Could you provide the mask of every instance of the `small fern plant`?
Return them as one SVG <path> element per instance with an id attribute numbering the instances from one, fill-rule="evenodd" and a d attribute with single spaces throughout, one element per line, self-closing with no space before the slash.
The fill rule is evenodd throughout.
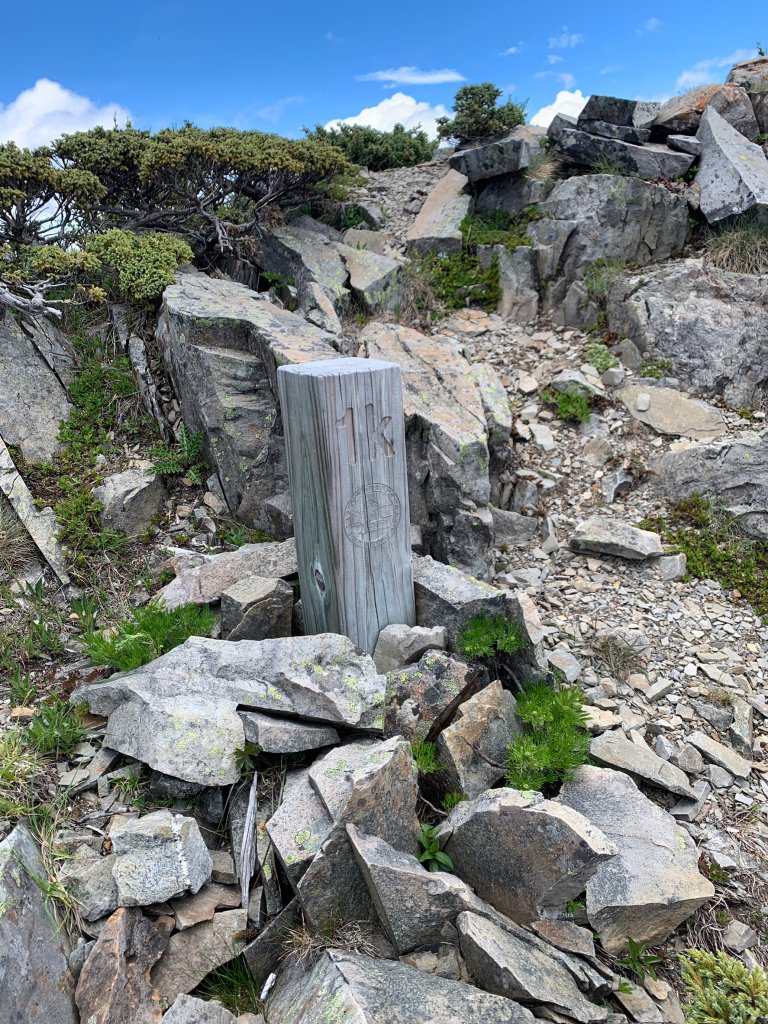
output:
<path id="1" fill-rule="evenodd" d="M 193 433 L 182 423 L 179 428 L 176 445 L 170 446 L 165 444 L 155 446 L 150 453 L 154 461 L 148 471 L 166 476 L 187 476 L 195 485 L 202 486 L 206 465 L 202 452 L 205 438 L 204 431 Z"/>
<path id="2" fill-rule="evenodd" d="M 550 686 L 544 682 L 525 685 L 518 699 L 517 715 L 526 727 L 524 733 L 515 737 L 507 750 L 506 783 L 514 789 L 539 791 L 544 787 L 567 781 L 587 759 L 590 738 L 585 730 L 587 716 L 581 705 L 582 696 L 578 686 Z"/>

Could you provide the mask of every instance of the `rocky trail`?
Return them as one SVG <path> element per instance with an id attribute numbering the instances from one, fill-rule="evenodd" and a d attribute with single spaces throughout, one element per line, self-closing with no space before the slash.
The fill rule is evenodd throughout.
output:
<path id="1" fill-rule="evenodd" d="M 3 313 L 0 332 L 0 542 L 22 555 L 0 566 L 0 1024 L 283 1024 L 509 1022 L 678 1024 L 731 1018 L 703 1015 L 697 980 L 724 991 L 722 952 L 737 961 L 727 998 L 753 1022 L 765 1016 L 768 891 L 768 597 L 767 272 L 739 272 L 719 265 L 710 240 L 742 214 L 768 216 L 764 59 L 735 67 L 727 82 L 657 105 L 594 95 L 577 121 L 559 115 L 546 133 L 529 126 L 419 166 L 363 174 L 328 221 L 296 209 L 209 272 L 181 266 L 154 315 L 113 306 L 108 320 L 67 336 L 43 319 L 24 329 Z M 276 368 L 344 356 L 392 361 L 402 368 L 416 622 L 387 624 L 371 652 L 336 634 L 305 635 Z M 433 268 L 473 268 L 448 285 Z"/>

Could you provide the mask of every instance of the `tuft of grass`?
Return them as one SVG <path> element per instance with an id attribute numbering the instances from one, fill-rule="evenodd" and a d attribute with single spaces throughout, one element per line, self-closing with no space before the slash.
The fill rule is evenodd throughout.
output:
<path id="1" fill-rule="evenodd" d="M 761 967 L 747 968 L 741 961 L 722 952 L 716 954 L 700 949 L 689 949 L 680 959 L 681 972 L 687 995 L 687 1004 L 684 1008 L 687 1024 L 762 1024 L 768 1017 L 768 974 Z"/>
<path id="2" fill-rule="evenodd" d="M 760 274 L 768 272 L 768 227 L 756 217 L 746 214 L 725 227 L 710 232 L 704 243 L 704 266 L 710 266 L 729 271 L 747 274 Z"/>
<path id="3" fill-rule="evenodd" d="M 442 807 L 448 814 L 451 811 L 462 802 L 466 801 L 469 797 L 465 794 L 460 792 L 452 792 L 445 795 L 442 800 Z"/>
<path id="4" fill-rule="evenodd" d="M 331 948 L 342 949 L 369 956 L 378 956 L 379 952 L 366 936 L 371 934 L 369 922 L 353 921 L 340 923 L 332 921 L 319 932 L 313 931 L 306 923 L 288 931 L 284 941 L 285 957 L 295 956 L 300 960 L 312 960 L 324 950 Z"/>
<path id="5" fill-rule="evenodd" d="M 211 971 L 192 993 L 199 998 L 214 1000 L 235 1015 L 250 1013 L 259 1015 L 264 1007 L 259 998 L 260 989 L 244 957 L 240 955 Z"/>
<path id="6" fill-rule="evenodd" d="M 621 277 L 626 268 L 625 262 L 618 260 L 607 260 L 602 258 L 593 262 L 587 267 L 583 276 L 583 283 L 590 298 L 600 300 L 605 298 L 612 284 Z"/>
<path id="7" fill-rule="evenodd" d="M 412 743 L 412 749 L 414 760 L 420 775 L 429 775 L 439 773 L 443 770 L 437 754 L 437 748 L 435 743 L 422 740 L 418 740 Z"/>
<path id="8" fill-rule="evenodd" d="M 672 505 L 666 518 L 659 516 L 644 520 L 640 525 L 660 533 L 666 543 L 674 546 L 686 554 L 688 574 L 701 579 L 714 579 L 728 590 L 737 590 L 752 606 L 761 617 L 768 620 L 768 541 L 750 539 L 740 533 L 733 517 L 719 508 L 709 499 L 698 494 L 694 494 Z"/>
<path id="9" fill-rule="evenodd" d="M 183 643 L 191 636 L 209 636 L 216 622 L 215 614 L 206 606 L 188 605 L 169 610 L 165 609 L 160 602 L 153 601 L 142 607 L 132 610 L 130 618 L 116 624 L 109 633 L 90 631 L 85 633 L 83 640 L 85 652 L 94 664 L 105 665 L 124 671 L 140 667 Z"/>
<path id="10" fill-rule="evenodd" d="M 73 747 L 85 737 L 86 731 L 82 723 L 82 709 L 74 706 L 56 694 L 53 694 L 42 703 L 30 722 L 26 735 L 28 741 L 41 756 L 49 756 L 60 757 L 71 752 Z"/>
<path id="11" fill-rule="evenodd" d="M 577 388 L 570 388 L 559 392 L 552 389 L 546 389 L 542 394 L 542 399 L 555 408 L 558 418 L 565 422 L 576 423 L 586 422 L 591 414 L 590 398 Z"/>
<path id="12" fill-rule="evenodd" d="M 628 171 L 615 157 L 611 157 L 607 153 L 603 153 L 593 162 L 591 170 L 595 174 L 602 174 L 616 176 L 628 176 Z"/>
<path id="13" fill-rule="evenodd" d="M 492 616 L 482 613 L 472 617 L 457 636 L 457 647 L 461 653 L 470 658 L 493 658 L 503 654 L 511 655 L 526 649 L 528 644 L 521 626 L 517 623 L 508 621 L 502 615 Z"/>
<path id="14" fill-rule="evenodd" d="M 237 548 L 247 544 L 263 543 L 272 541 L 272 537 L 259 529 L 248 527 L 233 520 L 218 520 L 216 537 L 219 543 Z"/>
<path id="15" fill-rule="evenodd" d="M 36 548 L 25 528 L 4 496 L 0 494 L 0 580 L 13 580 L 19 572 L 23 570 L 34 556 Z"/>
<path id="16" fill-rule="evenodd" d="M 673 371 L 674 367 L 672 360 L 664 359 L 659 359 L 655 360 L 645 360 L 641 362 L 638 368 L 638 373 L 640 377 L 659 379 L 664 376 Z"/>
<path id="17" fill-rule="evenodd" d="M 628 643 L 620 637 L 613 634 L 609 634 L 595 639 L 591 645 L 593 657 L 599 668 L 618 681 L 625 681 L 631 673 L 643 665 L 641 650 L 632 643 Z"/>
<path id="18" fill-rule="evenodd" d="M 507 784 L 515 789 L 540 791 L 544 787 L 567 781 L 586 760 L 589 746 L 589 736 L 584 730 L 588 718 L 581 705 L 582 695 L 577 686 L 550 686 L 545 683 L 532 683 L 525 686 L 518 699 L 518 716 L 524 724 L 525 732 L 514 739 L 507 749 L 506 776 Z"/>

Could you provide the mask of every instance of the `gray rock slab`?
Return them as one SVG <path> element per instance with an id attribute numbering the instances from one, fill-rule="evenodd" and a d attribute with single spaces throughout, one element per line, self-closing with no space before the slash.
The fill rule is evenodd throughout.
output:
<path id="1" fill-rule="evenodd" d="M 590 134 L 636 144 L 645 144 L 651 140 L 651 132 L 649 128 L 637 128 L 632 126 L 616 125 L 597 120 L 584 121 L 580 120 L 578 124 L 579 130 L 585 131 Z"/>
<path id="2" fill-rule="evenodd" d="M 579 125 L 593 121 L 602 121 L 613 125 L 628 126 L 639 128 L 648 128 L 653 122 L 659 111 L 661 104 L 655 102 L 626 99 L 602 95 L 591 95 L 578 117 Z"/>
<path id="3" fill-rule="evenodd" d="M 623 387 L 615 393 L 622 402 L 633 418 L 648 425 L 658 433 L 675 436 L 686 436 L 696 440 L 713 440 L 726 433 L 727 427 L 722 415 L 717 409 L 700 400 L 691 398 L 675 389 L 663 387 L 646 387 L 636 384 Z M 643 396 L 647 396 L 648 401 L 643 401 Z"/>
<path id="4" fill-rule="evenodd" d="M 179 815 L 163 809 L 117 825 L 110 832 L 115 859 L 111 868 L 117 889 L 119 906 L 142 906 L 165 901 L 188 892 L 196 893 L 211 877 L 212 862 L 196 821 L 192 818 Z"/>
<path id="5" fill-rule="evenodd" d="M 673 134 L 668 136 L 666 141 L 668 146 L 672 149 L 682 152 L 688 153 L 696 157 L 700 156 L 701 152 L 701 142 L 694 136 Z"/>
<path id="6" fill-rule="evenodd" d="M 704 111 L 697 136 L 702 145 L 701 164 L 695 181 L 700 188 L 700 209 L 709 224 L 716 224 L 731 217 L 753 210 L 764 219 L 768 218 L 768 161 L 761 147 L 745 138 L 716 111 L 712 105 Z"/>
<path id="7" fill-rule="evenodd" d="M 714 894 L 714 887 L 698 870 L 698 851 L 692 839 L 667 812 L 644 796 L 629 776 L 604 768 L 583 766 L 574 779 L 563 786 L 558 801 L 584 815 L 619 851 L 615 857 L 600 864 L 586 886 L 588 917 L 604 948 L 613 954 L 626 949 L 628 937 L 651 945 L 664 939 Z"/>
<path id="8" fill-rule="evenodd" d="M 119 905 L 118 889 L 112 874 L 112 869 L 116 859 L 114 855 L 103 856 L 87 846 L 83 845 L 77 849 L 72 857 L 66 860 L 58 867 L 57 874 L 58 878 L 78 905 L 79 912 L 85 921 L 98 921 L 114 911 Z"/>
<path id="9" fill-rule="evenodd" d="M 599 515 L 595 515 L 578 524 L 570 540 L 570 548 L 577 553 L 588 553 L 610 555 L 630 560 L 642 560 L 663 554 L 660 538 L 657 534 Z"/>
<path id="10" fill-rule="evenodd" d="M 294 597 L 293 588 L 283 579 L 248 576 L 224 591 L 221 596 L 221 622 L 222 638 L 234 641 L 245 639 L 260 640 L 290 635 Z"/>
<path id="11" fill-rule="evenodd" d="M 494 534 L 495 544 L 498 549 L 504 546 L 509 548 L 526 547 L 539 529 L 539 522 L 534 516 L 525 516 L 513 511 L 498 509 L 491 505 L 494 527 Z"/>
<path id="12" fill-rule="evenodd" d="M 428 195 L 415 219 L 408 230 L 406 242 L 408 253 L 422 256 L 432 253 L 443 256 L 460 252 L 462 247 L 461 222 L 470 210 L 471 197 L 464 192 L 468 179 L 455 169 L 449 169 L 445 176 L 439 180 Z"/>
<path id="13" fill-rule="evenodd" d="M 390 673 L 420 660 L 428 650 L 443 650 L 446 645 L 446 632 L 444 627 L 431 627 L 411 626 L 403 624 L 394 624 L 385 627 L 380 633 L 373 656 L 378 671 L 383 674 Z"/>
<path id="14" fill-rule="evenodd" d="M 381 310 L 395 310 L 402 300 L 402 284 L 403 268 L 402 263 L 388 256 L 379 254 L 371 250 L 344 245 L 335 246 L 349 274 L 349 288 L 356 302 L 365 310 L 371 313 Z"/>
<path id="15" fill-rule="evenodd" d="M 134 468 L 109 476 L 97 487 L 92 491 L 94 496 L 103 506 L 100 517 L 103 528 L 122 532 L 131 537 L 137 537 L 151 525 L 156 515 L 163 509 L 166 493 L 162 477 L 140 468 Z"/>
<path id="16" fill-rule="evenodd" d="M 469 372 L 477 386 L 488 430 L 488 443 L 491 459 L 502 465 L 506 460 L 511 435 L 513 419 L 508 394 L 496 368 L 487 362 L 471 364 Z"/>
<path id="17" fill-rule="evenodd" d="M 706 760 L 722 768 L 740 778 L 747 778 L 752 770 L 752 761 L 744 758 L 730 747 L 713 739 L 704 733 L 696 730 L 686 738 L 688 742 L 703 754 Z"/>
<path id="18" fill-rule="evenodd" d="M 292 577 L 298 573 L 295 544 L 292 538 L 285 541 L 244 545 L 235 551 L 213 556 L 200 565 L 184 569 L 155 596 L 169 609 L 188 604 L 210 604 L 221 600 L 224 593 L 232 587 L 253 576 L 270 579 Z"/>
<path id="19" fill-rule="evenodd" d="M 365 920 L 372 910 L 370 895 L 355 860 L 346 830 L 347 824 L 352 824 L 368 834 L 378 836 L 396 849 L 409 853 L 417 853 L 417 822 L 415 813 L 417 796 L 417 775 L 410 744 L 398 737 L 378 743 L 352 743 L 335 749 L 313 763 L 309 773 L 310 782 L 334 821 L 331 832 L 296 886 L 305 916 L 314 928 L 324 928 L 330 921 Z"/>
<path id="20" fill-rule="evenodd" d="M 768 398 L 768 366 L 762 357 L 761 339 L 768 330 L 768 314 L 763 299 L 763 286 L 759 275 L 739 274 L 702 266 L 701 260 L 686 259 L 638 274 L 633 274 L 613 285 L 609 292 L 607 303 L 610 330 L 631 340 L 646 358 L 665 358 L 673 360 L 675 376 L 706 397 L 722 397 L 731 408 L 750 407 Z"/>
<path id="21" fill-rule="evenodd" d="M 594 737 L 590 744 L 590 755 L 602 764 L 627 772 L 651 784 L 684 798 L 693 798 L 694 794 L 685 772 L 659 757 L 643 740 L 636 742 L 630 739 L 620 730 L 611 730 Z"/>
<path id="22" fill-rule="evenodd" d="M 590 1002 L 580 991 L 572 974 L 552 956 L 546 943 L 511 923 L 503 927 L 478 915 L 464 912 L 457 919 L 461 951 L 473 976 L 481 987 L 487 991 L 517 1000 L 524 1004 L 545 1005 L 584 1024 L 606 1020 L 609 1011 Z"/>
<path id="23" fill-rule="evenodd" d="M 565 160 L 576 165 L 592 169 L 603 160 L 615 162 L 625 173 L 652 180 L 663 179 L 675 180 L 683 177 L 691 167 L 695 157 L 685 153 L 676 152 L 664 145 L 651 143 L 643 145 L 598 136 L 576 129 L 563 129 L 557 140 L 558 151 Z"/>
<path id="24" fill-rule="evenodd" d="M 477 897 L 468 885 L 452 874 L 442 871 L 430 872 L 412 855 L 398 851 L 379 838 L 367 835 L 350 824 L 347 831 L 358 866 L 368 887 L 377 915 L 388 937 L 400 955 L 421 946 L 440 943 L 444 924 L 453 923 L 460 912 L 471 910 L 482 915 L 493 914 L 492 910 Z"/>
<path id="25" fill-rule="evenodd" d="M 457 151 L 450 159 L 450 166 L 464 176 L 472 183 L 485 180 L 503 174 L 508 174 L 524 170 L 530 163 L 532 155 L 539 150 L 544 131 L 533 126 L 521 126 L 513 129 L 502 137 Z"/>
<path id="26" fill-rule="evenodd" d="M 726 440 L 710 445 L 701 444 L 689 446 L 679 451 L 667 453 L 653 463 L 655 486 L 663 493 L 676 499 L 688 497 L 695 493 L 715 498 L 720 506 L 734 517 L 741 532 L 758 539 L 768 539 L 768 446 L 764 438 L 754 435 L 732 440 Z"/>
<path id="27" fill-rule="evenodd" d="M 334 745 L 339 743 L 339 733 L 332 727 L 270 716 L 259 712 L 241 711 L 239 714 L 244 726 L 246 740 L 257 746 L 265 753 L 293 753 L 311 750 Z"/>
<path id="28" fill-rule="evenodd" d="M 502 293 L 498 311 L 501 316 L 515 323 L 527 323 L 536 318 L 539 308 L 539 298 L 536 250 L 529 246 L 519 246 L 511 249 L 501 246 L 495 246 L 494 250 L 499 270 L 499 285 Z"/>
<path id="29" fill-rule="evenodd" d="M 237 957 L 245 946 L 245 931 L 247 927 L 247 910 L 230 910 L 215 914 L 211 920 L 172 935 L 167 950 L 152 972 L 151 981 L 160 999 L 172 1003 L 179 994 L 191 992 L 210 971 Z"/>
<path id="30" fill-rule="evenodd" d="M 288 489 L 288 483 L 275 377 L 277 365 L 334 357 L 334 334 L 313 325 L 302 316 L 277 307 L 237 282 L 186 272 L 176 274 L 176 283 L 165 290 L 156 333 L 180 403 L 182 419 L 189 430 L 206 432 L 206 455 L 220 482 L 231 513 L 266 530 L 267 522 L 262 518 L 261 502 Z M 318 286 L 332 319 L 336 319 L 331 302 Z M 269 577 L 280 573 L 261 572 Z"/>
<path id="31" fill-rule="evenodd" d="M 258 986 L 263 986 L 271 973 L 279 971 L 285 958 L 285 941 L 290 931 L 302 923 L 299 900 L 294 898 L 279 914 L 268 922 L 257 937 L 244 948 L 243 955 Z"/>
<path id="32" fill-rule="evenodd" d="M 530 923 L 576 898 L 601 865 L 615 855 L 617 849 L 586 817 L 536 793 L 525 793 L 508 788 L 491 790 L 472 800 L 459 803 L 441 828 L 445 851 L 452 859 L 456 874 L 471 886 L 479 896 L 509 918 L 521 924 Z"/>
<path id="33" fill-rule="evenodd" d="M 68 964 L 69 946 L 65 932 L 35 879 L 45 877 L 45 870 L 39 850 L 26 825 L 16 826 L 0 844 L 0 977 L 0 1004 L 5 1024 L 76 1024 L 78 1016 L 74 1000 L 74 980 Z"/>
<path id="34" fill-rule="evenodd" d="M 381 1024 L 425 1024 L 425 1011 L 429 1014 L 429 1024 L 520 1024 L 534 1021 L 533 1015 L 514 1001 L 480 991 L 472 986 L 427 974 L 401 963 L 332 949 L 323 952 L 315 961 L 304 960 L 291 962 L 281 971 L 266 1008 L 267 1024 L 319 1024 L 324 1018 Z"/>
<path id="35" fill-rule="evenodd" d="M 278 808 L 266 823 L 266 829 L 277 855 L 289 880 L 294 884 L 299 880 L 328 836 L 332 827 L 333 820 L 310 782 L 308 769 L 300 769 L 287 773 L 283 798 Z"/>
<path id="36" fill-rule="evenodd" d="M 219 1003 L 201 999 L 185 994 L 180 994 L 162 1018 L 167 1024 L 237 1024 L 238 1019 Z"/>
<path id="37" fill-rule="evenodd" d="M 7 445 L 19 445 L 26 461 L 34 463 L 50 461 L 58 448 L 58 434 L 60 425 L 68 416 L 71 408 L 66 390 L 76 364 L 74 353 L 55 327 L 44 318 L 36 318 L 22 330 L 10 311 L 4 306 L 0 316 L 0 379 L 3 383 L 0 395 L 0 435 Z"/>
<path id="38" fill-rule="evenodd" d="M 143 668 L 115 676 L 105 683 L 84 686 L 71 699 L 109 717 L 106 744 L 176 778 L 205 785 L 225 785 L 239 780 L 237 753 L 244 745 L 244 730 L 236 707 L 376 731 L 383 728 L 385 678 L 377 674 L 372 658 L 357 652 L 350 640 L 334 634 L 233 643 L 195 637 Z"/>
<path id="39" fill-rule="evenodd" d="M 434 651 L 424 655 L 416 665 L 408 666 L 387 675 L 385 706 L 385 736 L 401 735 L 412 742 L 434 734 L 440 728 L 440 723 L 449 721 L 458 704 L 469 692 L 471 673 L 466 663 L 458 661 L 443 653 Z"/>
<path id="40" fill-rule="evenodd" d="M 695 135 L 700 125 L 704 111 L 711 108 L 719 114 L 742 135 L 753 142 L 757 141 L 759 128 L 750 99 L 745 89 L 738 85 L 720 83 L 700 86 L 680 96 L 672 97 L 663 104 L 653 124 L 654 138 L 665 139 L 669 134 Z"/>
<path id="41" fill-rule="evenodd" d="M 463 793 L 470 797 L 478 795 L 498 782 L 504 775 L 506 751 L 514 736 L 522 731 L 522 725 L 516 718 L 517 702 L 513 696 L 497 679 L 460 705 L 452 722 L 438 735 L 437 752 L 441 767 L 441 782 L 448 792 Z"/>
<path id="42" fill-rule="evenodd" d="M 62 584 L 67 585 L 70 581 L 67 566 L 66 554 L 57 538 L 60 527 L 51 508 L 38 509 L 33 496 L 17 469 L 4 440 L 0 436 L 0 489 L 46 562 Z"/>
<path id="43" fill-rule="evenodd" d="M 197 893 L 172 900 L 171 904 L 175 917 L 177 930 L 182 930 L 212 919 L 216 911 L 220 909 L 235 909 L 240 907 L 241 896 L 239 890 L 233 886 L 227 886 L 217 883 L 212 883 L 202 887 Z"/>

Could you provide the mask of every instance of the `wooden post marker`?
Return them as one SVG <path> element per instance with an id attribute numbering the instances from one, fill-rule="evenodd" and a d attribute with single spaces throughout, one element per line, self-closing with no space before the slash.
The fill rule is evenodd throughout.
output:
<path id="1" fill-rule="evenodd" d="M 306 633 L 333 632 L 348 636 L 359 647 L 372 654 L 381 628 L 392 623 L 415 623 L 401 373 L 398 364 L 358 358 L 341 358 L 279 367 L 278 382 L 286 447 L 304 620 Z"/>

